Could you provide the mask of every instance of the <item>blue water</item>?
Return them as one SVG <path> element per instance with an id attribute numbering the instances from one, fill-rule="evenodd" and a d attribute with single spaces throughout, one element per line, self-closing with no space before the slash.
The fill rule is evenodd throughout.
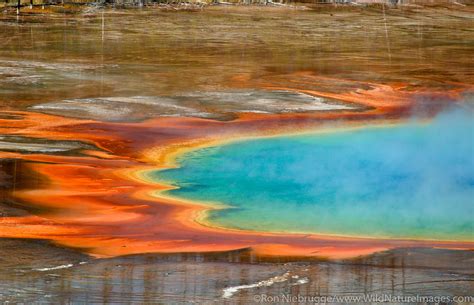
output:
<path id="1" fill-rule="evenodd" d="M 318 134 L 248 140 L 187 153 L 178 159 L 181 168 L 154 172 L 153 179 L 171 182 L 181 188 L 169 191 L 167 195 L 193 200 L 219 202 L 232 207 L 211 212 L 208 221 L 219 226 L 250 230 L 285 232 L 309 232 L 361 236 L 426 238 L 460 240 L 473 240 L 474 198 L 474 121 L 472 115 L 457 110 L 440 115 L 427 125 L 415 122 L 399 126 L 379 128 L 371 127 L 357 130 Z"/>

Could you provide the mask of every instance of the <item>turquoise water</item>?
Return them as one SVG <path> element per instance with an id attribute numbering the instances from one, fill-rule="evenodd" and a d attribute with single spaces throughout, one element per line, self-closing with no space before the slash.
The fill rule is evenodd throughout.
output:
<path id="1" fill-rule="evenodd" d="M 394 127 L 363 129 L 330 133 L 247 140 L 217 147 L 202 149 L 188 153 L 179 158 L 180 168 L 154 172 L 153 179 L 172 182 L 181 188 L 169 191 L 167 195 L 193 200 L 219 202 L 232 207 L 211 212 L 208 220 L 219 226 L 249 230 L 287 232 L 310 232 L 359 236 L 428 238 L 462 240 L 473 240 L 474 198 L 474 121 L 472 115 L 457 111 L 452 111 L 441 115 L 428 124 L 412 123 Z"/>

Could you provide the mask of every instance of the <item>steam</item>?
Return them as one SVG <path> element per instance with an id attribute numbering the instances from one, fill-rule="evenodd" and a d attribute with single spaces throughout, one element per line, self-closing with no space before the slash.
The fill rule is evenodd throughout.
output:
<path id="1" fill-rule="evenodd" d="M 474 116 L 470 109 L 455 108 L 441 113 L 430 122 L 420 121 L 416 118 L 401 126 L 382 128 L 367 127 L 362 130 L 271 139 L 252 140 L 192 153 L 182 158 L 182 168 L 160 173 L 159 176 L 176 182 L 181 187 L 170 194 L 192 199 L 223 202 L 234 207 L 211 214 L 210 220 L 223 226 L 245 229 L 272 231 L 310 232 L 353 235 L 399 237 L 415 237 L 445 239 L 472 239 L 474 211 Z"/>

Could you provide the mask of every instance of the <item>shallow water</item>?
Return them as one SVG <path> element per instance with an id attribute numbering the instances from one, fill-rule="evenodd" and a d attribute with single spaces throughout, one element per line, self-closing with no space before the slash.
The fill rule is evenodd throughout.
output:
<path id="1" fill-rule="evenodd" d="M 473 273 L 469 266 L 474 256 L 472 252 L 435 249 L 402 249 L 376 254 L 366 258 L 333 262 L 290 262 L 283 260 L 272 263 L 263 263 L 246 251 L 239 251 L 217 254 L 201 254 L 197 253 L 160 255 L 148 254 L 95 260 L 68 250 L 49 245 L 45 242 L 2 239 L 0 243 L 4 255 L 19 256 L 15 263 L 4 264 L 12 259 L 0 258 L 0 300 L 7 303 L 74 304 L 172 303 L 177 304 L 220 304 L 227 302 L 242 304 L 254 304 L 256 295 L 280 296 L 283 292 L 294 297 L 301 296 L 362 296 L 368 293 L 380 294 L 384 292 L 394 295 L 469 295 L 472 290 Z M 54 268 L 62 265 L 73 267 L 43 271 L 37 269 Z M 233 295 L 228 298 L 224 297 L 228 291 L 233 291 Z"/>
<path id="2" fill-rule="evenodd" d="M 386 8 L 385 15 L 381 9 L 342 8 L 338 10 L 306 11 L 287 8 L 236 7 L 232 8 L 219 7 L 197 12 L 164 12 L 156 9 L 124 10 L 117 9 L 74 15 L 35 15 L 23 14 L 18 17 L 5 14 L 0 16 L 0 108 L 5 109 L 26 109 L 37 104 L 82 106 L 75 113 L 70 109 L 57 109 L 54 113 L 94 119 L 108 119 L 108 114 L 100 116 L 97 106 L 101 101 L 94 99 L 114 97 L 123 100 L 132 97 L 143 96 L 160 98 L 199 92 L 216 92 L 267 86 L 288 87 L 339 92 L 366 85 L 343 82 L 344 79 L 366 82 L 379 82 L 408 83 L 411 91 L 424 86 L 448 89 L 463 83 L 472 84 L 470 64 L 474 38 L 470 8 L 458 6 L 456 10 L 424 8 Z M 114 108 L 117 119 L 126 118 L 131 113 L 147 113 L 149 109 L 133 103 L 123 104 Z M 303 77 L 295 81 L 286 76 L 299 71 L 306 71 L 321 76 L 341 79 L 315 82 Z M 199 112 L 215 111 L 215 104 L 225 105 L 226 101 L 214 95 L 210 104 L 194 104 Z M 89 111 L 80 100 L 67 103 L 72 99 L 93 99 Z M 48 111 L 48 107 L 32 107 L 34 111 Z"/>
<path id="3" fill-rule="evenodd" d="M 165 193 L 170 195 L 198 201 L 223 203 L 231 208 L 211 212 L 208 221 L 212 224 L 226 227 L 261 231 L 325 233 L 358 236 L 472 240 L 474 208 L 474 117 L 458 109 L 439 115 L 434 121 L 427 124 L 413 122 L 398 126 L 365 128 L 357 130 L 245 141 L 196 151 L 182 156 L 178 161 L 182 167 L 155 173 L 155 178 L 171 181 L 180 188 Z"/>
<path id="4" fill-rule="evenodd" d="M 242 112 L 281 113 L 287 109 L 302 112 L 341 108 L 341 101 L 301 94 L 305 90 L 357 94 L 360 90 L 379 89 L 378 84 L 387 85 L 388 91 L 423 92 L 415 98 L 428 103 L 421 111 L 447 101 L 439 98 L 439 92 L 468 91 L 472 84 L 472 55 L 474 51 L 474 32 L 472 28 L 472 8 L 457 5 L 455 9 L 442 7 L 354 8 L 343 7 L 304 11 L 291 8 L 215 7 L 196 12 L 167 12 L 154 8 L 124 10 L 116 9 L 99 10 L 92 8 L 81 14 L 0 14 L 0 111 L 17 110 L 107 122 L 82 125 L 64 126 L 66 130 L 100 136 L 110 131 L 110 137 L 95 145 L 81 136 L 56 134 L 62 127 L 41 129 L 41 123 L 54 123 L 39 117 L 32 121 L 20 114 L 0 113 L 3 134 L 0 138 L 0 151 L 11 154 L 0 163 L 0 221 L 8 230 L 16 225 L 3 220 L 14 218 L 21 219 L 31 213 L 41 215 L 41 224 L 58 223 L 52 235 L 40 236 L 42 226 L 18 225 L 19 231 L 33 234 L 35 238 L 66 237 L 61 225 L 88 227 L 96 216 L 113 214 L 132 202 L 135 183 L 100 184 L 118 177 L 102 175 L 115 169 L 95 167 L 102 157 L 114 157 L 101 150 L 119 151 L 118 159 L 135 155 L 137 138 L 150 142 L 159 139 L 168 139 L 188 131 L 159 126 L 142 133 L 135 131 L 136 121 L 165 116 L 188 116 L 216 120 L 232 120 Z M 89 246 L 76 250 L 59 248 L 32 240 L 12 240 L 1 238 L 0 243 L 0 301 L 61 304 L 70 303 L 221 303 L 226 288 L 253 287 L 240 290 L 229 300 L 247 304 L 254 302 L 255 293 L 279 294 L 283 291 L 296 295 L 322 295 L 375 292 L 399 294 L 469 294 L 472 290 L 472 251 L 418 250 L 401 250 L 344 265 L 323 262 L 311 266 L 302 261 L 293 265 L 255 262 L 251 259 L 240 265 L 239 255 L 220 253 L 223 258 L 206 260 L 202 254 L 176 254 L 169 258 L 150 255 L 97 260 L 80 253 Z M 151 230 L 153 218 L 137 223 L 117 223 L 125 219 L 120 215 L 103 223 L 91 234 L 112 242 L 117 235 L 125 247 L 133 248 L 126 238 L 162 238 Z M 434 202 L 440 208 L 431 215 L 447 221 L 440 211 L 457 218 L 441 229 L 439 225 L 428 232 L 451 238 L 461 237 L 468 212 L 462 215 L 459 210 L 446 208 L 446 202 Z M 31 190 L 41 196 L 47 194 L 49 185 L 55 194 L 63 190 L 67 197 L 55 197 L 50 201 L 58 210 L 18 200 L 13 195 L 16 191 Z M 284 193 L 290 184 L 296 189 L 308 187 L 308 176 L 302 182 L 281 180 L 279 211 L 267 205 L 260 208 L 276 219 L 288 208 L 283 204 L 290 196 Z M 273 149 L 289 141 L 303 151 L 310 150 L 322 136 L 267 141 L 266 148 Z M 79 168 L 75 176 L 53 181 L 34 169 L 36 165 L 48 167 L 60 176 L 62 168 Z M 255 287 L 287 272 L 308 279 L 308 283 L 296 286 L 294 278 L 266 287 Z M 226 225 L 245 214 L 245 210 L 235 209 L 223 214 L 216 214 L 212 221 L 227 220 Z M 376 131 L 393 138 L 389 131 L 373 130 L 354 138 L 349 144 L 368 143 Z M 176 232 L 179 242 L 201 243 L 203 236 Z M 326 137 L 325 148 L 338 155 L 328 144 L 347 138 L 346 133 Z M 243 143 L 240 152 L 247 151 L 250 157 L 261 144 Z M 139 210 L 147 214 L 156 203 L 138 202 Z M 455 136 L 442 147 L 463 149 Z M 89 158 L 93 164 L 84 165 L 84 151 L 102 152 Z M 426 234 L 426 228 L 405 232 L 394 230 L 392 234 Z M 301 215 L 303 229 L 314 228 L 307 215 Z M 387 173 L 413 175 L 408 166 Z M 454 184 L 462 200 L 466 194 L 465 184 Z M 47 218 L 56 212 L 67 218 L 56 222 Z M 242 225 L 256 224 L 256 213 L 250 213 L 249 223 L 242 221 Z M 38 157 L 36 161 L 15 159 L 26 155 Z M 354 104 L 343 104 L 352 111 L 362 111 Z M 407 223 L 413 227 L 413 214 L 407 212 Z M 340 232 L 338 222 L 324 220 Z M 301 211 L 287 212 L 291 221 Z M 113 237 L 101 233 L 102 229 L 113 231 Z M 461 130 L 462 142 L 466 144 L 466 130 Z M 444 162 L 458 154 L 447 152 Z M 297 176 L 300 171 L 296 167 L 288 177 Z M 362 171 L 357 177 L 370 175 L 373 171 Z M 445 198 L 454 190 L 446 190 L 440 198 Z M 281 221 L 288 231 L 292 222 Z M 259 219 L 266 228 L 272 229 L 271 224 Z M 331 187 L 338 187 L 338 181 L 330 180 Z M 451 167 L 448 174 L 460 177 Z M 390 95 L 382 100 L 390 106 Z M 55 156 L 42 162 L 45 154 Z M 387 184 L 375 185 L 385 191 Z M 233 156 L 232 149 L 222 158 Z M 89 194 L 104 191 L 110 195 Z M 422 157 L 421 170 L 427 164 Z M 125 195 L 113 192 L 129 190 Z M 410 128 L 421 133 L 426 129 Z M 265 158 L 274 152 L 264 151 Z M 394 220 L 388 217 L 391 230 Z M 195 255 L 190 261 L 181 258 Z M 380 214 L 388 211 L 374 208 Z M 464 164 L 465 154 L 458 161 Z M 121 126 L 122 121 L 134 123 Z M 220 177 L 226 182 L 232 177 Z"/>

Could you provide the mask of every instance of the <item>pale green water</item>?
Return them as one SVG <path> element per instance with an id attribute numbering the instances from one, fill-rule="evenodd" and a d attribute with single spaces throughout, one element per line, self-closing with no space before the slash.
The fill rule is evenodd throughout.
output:
<path id="1" fill-rule="evenodd" d="M 234 207 L 210 213 L 210 221 L 220 226 L 252 230 L 302 232 L 315 232 L 350 235 L 458 239 L 472 240 L 473 235 L 474 161 L 474 122 L 472 116 L 458 112 L 452 112 L 441 116 L 428 125 L 416 124 L 385 128 L 366 128 L 362 130 L 245 141 L 208 149 L 202 149 L 185 155 L 179 160 L 181 168 L 153 173 L 155 178 L 173 181 L 182 188 L 170 191 L 169 195 L 195 200 L 220 202 Z"/>

